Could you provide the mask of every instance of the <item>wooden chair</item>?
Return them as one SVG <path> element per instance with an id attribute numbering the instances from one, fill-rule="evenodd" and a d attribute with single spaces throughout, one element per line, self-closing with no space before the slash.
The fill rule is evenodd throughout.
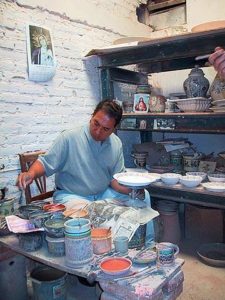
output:
<path id="1" fill-rule="evenodd" d="M 46 182 L 46 177 L 45 175 L 35 179 L 32 184 L 36 184 L 36 189 L 39 194 L 33 195 L 32 191 L 31 190 L 31 185 L 28 185 L 25 189 L 25 193 L 26 203 L 30 203 L 34 201 L 47 199 L 53 196 L 54 190 L 50 191 L 47 191 Z M 32 164 L 37 159 L 39 155 L 41 155 L 45 154 L 45 151 L 37 150 L 39 151 L 31 151 L 20 154 L 19 153 L 19 157 L 21 168 L 21 172 L 26 172 Z"/>

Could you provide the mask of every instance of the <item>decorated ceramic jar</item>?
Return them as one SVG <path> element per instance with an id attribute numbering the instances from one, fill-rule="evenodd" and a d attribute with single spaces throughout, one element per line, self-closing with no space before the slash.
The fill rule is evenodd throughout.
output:
<path id="1" fill-rule="evenodd" d="M 154 113 L 158 113 L 165 112 L 165 108 L 166 98 L 164 96 L 160 95 L 153 95 L 155 94 L 151 95 L 150 94 L 149 107 L 150 112 Z"/>
<path id="2" fill-rule="evenodd" d="M 217 74 L 212 83 L 210 87 L 210 94 L 213 100 L 218 100 L 225 99 L 225 80 L 221 79 L 219 75 Z"/>
<path id="3" fill-rule="evenodd" d="M 204 73 L 200 68 L 196 67 L 194 68 L 193 68 L 188 76 L 188 78 L 184 81 L 183 85 L 187 98 L 204 97 L 206 97 L 207 92 L 209 88 L 209 83 L 208 79 L 204 77 Z"/>

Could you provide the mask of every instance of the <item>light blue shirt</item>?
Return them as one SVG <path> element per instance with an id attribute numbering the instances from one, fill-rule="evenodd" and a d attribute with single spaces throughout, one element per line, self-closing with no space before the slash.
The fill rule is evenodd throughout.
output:
<path id="1" fill-rule="evenodd" d="M 47 154 L 38 159 L 43 163 L 47 177 L 55 173 L 55 182 L 57 187 L 68 192 L 78 194 L 82 196 L 95 195 L 100 193 L 107 189 L 112 179 L 114 174 L 125 171 L 123 153 L 121 140 L 113 133 L 103 142 L 95 141 L 90 134 L 89 125 L 63 132 L 56 140 Z"/>

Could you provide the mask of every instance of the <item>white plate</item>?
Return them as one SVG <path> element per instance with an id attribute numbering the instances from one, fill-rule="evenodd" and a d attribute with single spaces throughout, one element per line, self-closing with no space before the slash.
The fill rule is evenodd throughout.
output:
<path id="1" fill-rule="evenodd" d="M 146 173 L 131 172 L 128 172 L 124 173 L 118 173 L 113 176 L 119 183 L 124 185 L 131 186 L 146 186 L 150 184 L 151 183 L 156 181 L 156 176 L 152 176 Z"/>
<path id="2" fill-rule="evenodd" d="M 216 100 L 212 101 L 212 104 L 219 107 L 224 106 L 225 106 L 225 99 L 219 99 L 221 100 Z"/>
<path id="3" fill-rule="evenodd" d="M 208 190 L 214 192 L 225 192 L 225 183 L 215 182 L 205 182 L 207 183 L 202 183 L 202 186 Z"/>

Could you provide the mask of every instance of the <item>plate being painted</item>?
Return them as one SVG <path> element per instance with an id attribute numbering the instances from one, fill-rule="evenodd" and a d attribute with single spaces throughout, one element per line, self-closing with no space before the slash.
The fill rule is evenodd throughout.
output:
<path id="1" fill-rule="evenodd" d="M 125 172 L 121 173 L 118 173 L 113 176 L 119 183 L 128 186 L 146 186 L 157 180 L 159 178 L 156 176 L 152 176 L 147 173 L 129 172 Z"/>

